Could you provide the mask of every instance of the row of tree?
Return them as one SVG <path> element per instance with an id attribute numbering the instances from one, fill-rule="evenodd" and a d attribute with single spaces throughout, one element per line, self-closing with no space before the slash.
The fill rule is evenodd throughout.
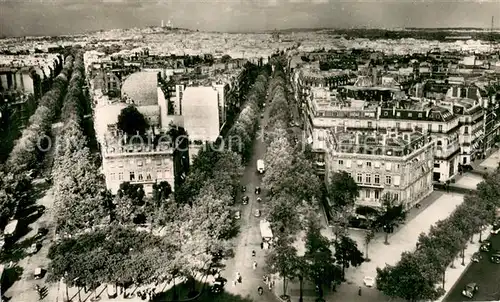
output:
<path id="1" fill-rule="evenodd" d="M 55 158 L 52 173 L 54 196 L 54 211 L 56 218 L 57 231 L 62 233 L 71 234 L 92 226 L 103 223 L 103 219 L 107 216 L 105 209 L 107 196 L 103 180 L 101 176 L 95 159 L 87 146 L 87 138 L 83 130 L 83 118 L 87 99 L 83 93 L 83 88 L 85 80 L 83 56 L 82 52 L 76 52 L 73 71 L 65 97 L 61 115 L 61 119 L 63 123 L 55 142 Z"/>
<path id="2" fill-rule="evenodd" d="M 6 163 L 2 168 L 0 174 L 0 228 L 4 227 L 12 216 L 16 217 L 20 210 L 31 203 L 31 179 L 32 175 L 28 172 L 39 168 L 44 156 L 50 142 L 48 138 L 50 136 L 52 123 L 58 118 L 58 112 L 68 84 L 68 80 L 72 72 L 73 66 L 73 57 L 67 55 L 64 66 L 60 73 L 53 81 L 52 88 L 40 99 L 38 107 L 29 120 L 28 126 L 22 133 L 20 138 L 16 141 L 13 149 L 10 154 Z"/>
<path id="3" fill-rule="evenodd" d="M 346 236 L 342 236 L 337 240 L 333 241 L 322 235 L 317 200 L 320 193 L 321 181 L 315 174 L 310 151 L 301 145 L 292 143 L 293 135 L 286 129 L 291 117 L 292 107 L 294 103 L 280 60 L 276 58 L 273 76 L 268 89 L 268 102 L 270 102 L 270 116 L 267 131 L 264 137 L 268 146 L 265 157 L 266 165 L 266 174 L 263 178 L 263 185 L 269 192 L 266 204 L 267 219 L 271 222 L 272 229 L 277 239 L 272 250 L 267 257 L 267 269 L 272 273 L 278 273 L 283 279 L 283 296 L 286 296 L 288 281 L 298 277 L 301 287 L 301 301 L 302 299 L 302 283 L 305 278 L 315 284 L 319 290 L 320 300 L 323 296 L 323 286 L 342 282 L 344 269 L 352 265 L 357 266 L 363 262 L 363 255 L 357 248 L 356 243 Z M 298 235 L 305 234 L 305 253 L 301 256 L 294 244 Z"/>
<path id="4" fill-rule="evenodd" d="M 498 168 L 494 173 L 485 177 L 484 181 L 479 184 L 476 192 L 465 196 L 464 202 L 447 219 L 440 221 L 430 229 L 428 234 L 422 233 L 419 238 L 414 252 L 403 252 L 400 260 L 395 266 L 387 266 L 383 269 L 377 268 L 377 288 L 389 296 L 403 298 L 409 301 L 428 300 L 436 300 L 445 293 L 444 289 L 445 271 L 460 253 L 464 262 L 464 251 L 468 242 L 477 233 L 481 234 L 483 227 L 493 222 L 495 218 L 495 211 L 500 205 L 500 172 Z"/>
<path id="5" fill-rule="evenodd" d="M 30 118 L 28 127 L 22 132 L 22 136 L 16 143 L 6 163 L 6 167 L 8 171 L 16 175 L 26 174 L 29 170 L 38 168 L 46 152 L 50 147 L 50 139 L 52 123 L 56 120 L 60 113 L 62 103 L 73 68 L 73 56 L 66 56 L 64 66 L 60 74 L 53 80 L 52 88 L 39 100 L 39 105 L 34 114 Z"/>

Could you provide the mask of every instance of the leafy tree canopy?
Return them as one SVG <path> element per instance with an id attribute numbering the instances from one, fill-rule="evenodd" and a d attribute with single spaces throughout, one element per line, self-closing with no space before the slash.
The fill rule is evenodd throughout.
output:
<path id="1" fill-rule="evenodd" d="M 135 106 L 131 105 L 121 110 L 118 119 L 117 127 L 125 133 L 131 136 L 136 135 L 137 133 L 141 134 L 145 133 L 148 127 L 147 121 L 143 115 L 139 112 Z"/>
<path id="2" fill-rule="evenodd" d="M 336 206 L 340 208 L 353 206 L 355 201 L 359 194 L 359 189 L 356 183 L 352 177 L 348 173 L 344 171 L 340 171 L 333 174 L 328 184 L 328 190 L 329 196 L 331 200 Z"/>

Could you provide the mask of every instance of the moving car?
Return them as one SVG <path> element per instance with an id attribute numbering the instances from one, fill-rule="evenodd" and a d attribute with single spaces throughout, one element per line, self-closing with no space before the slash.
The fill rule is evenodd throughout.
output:
<path id="1" fill-rule="evenodd" d="M 235 219 L 240 219 L 241 218 L 241 214 L 240 211 L 236 211 L 235 214 Z"/>
<path id="2" fill-rule="evenodd" d="M 492 252 L 492 253 L 490 257 L 491 262 L 496 264 L 500 264 L 500 251 L 496 251 Z"/>
<path id="3" fill-rule="evenodd" d="M 482 258 L 481 254 L 479 253 L 481 252 L 476 252 L 472 255 L 471 260 L 472 262 L 476 262 L 476 263 L 480 261 Z"/>
<path id="4" fill-rule="evenodd" d="M 256 209 L 254 215 L 256 217 L 260 217 L 261 215 L 261 211 L 258 209 Z"/>
<path id="5" fill-rule="evenodd" d="M 491 249 L 492 245 L 491 241 L 487 240 L 485 240 L 481 243 L 480 250 L 480 251 L 487 252 L 489 252 Z"/>
<path id="6" fill-rule="evenodd" d="M 43 278 L 45 273 L 45 270 L 40 267 L 37 267 L 34 272 L 34 279 L 37 280 Z"/>
<path id="7" fill-rule="evenodd" d="M 244 205 L 248 204 L 249 200 L 249 197 L 245 195 L 245 196 L 242 197 L 242 201 Z"/>
<path id="8" fill-rule="evenodd" d="M 265 167 L 264 160 L 260 159 L 258 160 L 257 161 L 257 171 L 261 174 L 263 174 L 265 171 Z"/>
<path id="9" fill-rule="evenodd" d="M 468 284 L 467 284 L 462 292 L 462 295 L 468 298 L 473 298 L 474 294 L 477 293 L 478 289 L 478 287 L 476 283 L 470 283 Z"/>
<path id="10" fill-rule="evenodd" d="M 375 283 L 375 279 L 374 278 L 369 276 L 365 276 L 363 280 L 364 285 L 368 287 L 373 287 Z"/>
<path id="11" fill-rule="evenodd" d="M 261 192 L 261 188 L 257 186 L 255 189 L 255 194 L 260 194 Z"/>

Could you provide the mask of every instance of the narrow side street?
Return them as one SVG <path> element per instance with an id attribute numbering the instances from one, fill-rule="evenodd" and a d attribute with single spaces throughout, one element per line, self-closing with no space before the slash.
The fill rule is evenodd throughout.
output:
<path id="1" fill-rule="evenodd" d="M 35 206 L 41 206 L 45 207 L 45 212 L 37 219 L 29 225 L 29 231 L 17 241 L 17 245 L 24 248 L 28 248 L 29 244 L 24 243 L 33 243 L 36 241 L 35 237 L 40 228 L 48 228 L 48 233 L 40 240 L 41 248 L 35 254 L 26 256 L 16 264 L 22 268 L 22 274 L 18 280 L 4 293 L 6 297 L 11 297 L 11 302 L 17 302 L 38 301 L 39 297 L 34 285 L 42 287 L 47 287 L 47 295 L 42 301 L 56 301 L 57 291 L 57 284 L 52 284 L 45 282 L 46 278 L 35 280 L 35 269 L 40 268 L 46 270 L 50 261 L 47 257 L 49 249 L 54 239 L 55 234 L 54 217 L 52 211 L 54 199 L 53 196 L 52 186 L 45 181 L 44 177 L 49 176 L 51 171 L 55 148 L 52 148 L 47 154 L 45 160 L 45 170 L 40 173 L 39 178 L 32 181 L 36 191 L 40 194 L 35 202 Z M 59 128 L 53 127 L 54 137 L 58 135 Z"/>

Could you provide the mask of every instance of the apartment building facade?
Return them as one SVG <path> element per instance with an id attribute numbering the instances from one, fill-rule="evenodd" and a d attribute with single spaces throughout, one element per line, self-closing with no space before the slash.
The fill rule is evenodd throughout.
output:
<path id="1" fill-rule="evenodd" d="M 422 103 L 407 109 L 395 108 L 383 108 L 376 102 L 341 98 L 338 92 L 333 92 L 320 88 L 314 88 L 306 101 L 304 113 L 304 128 L 309 141 L 314 140 L 312 133 L 315 129 L 331 129 L 335 127 L 339 127 L 345 130 L 355 130 L 361 133 L 373 131 L 382 131 L 408 133 L 417 131 L 424 134 L 429 134 L 436 143 L 435 160 L 433 180 L 443 182 L 454 177 L 458 172 L 459 157 L 460 151 L 459 134 L 461 129 L 460 118 L 445 108 L 428 103 Z M 321 163 L 324 159 L 322 152 L 318 150 L 318 162 Z M 323 169 L 319 166 L 319 175 L 324 174 Z"/>
<path id="2" fill-rule="evenodd" d="M 169 142 L 154 142 L 154 139 L 144 139 L 135 138 L 127 143 L 123 143 L 117 136 L 113 137 L 108 137 L 102 149 L 102 170 L 106 180 L 106 187 L 115 195 L 123 182 L 129 182 L 133 184 L 142 184 L 146 194 L 152 194 L 153 190 L 153 184 L 163 181 L 167 181 L 174 191 L 174 162 L 173 158 L 174 150 L 173 145 Z"/>
<path id="3" fill-rule="evenodd" d="M 386 132 L 382 134 L 374 131 L 364 134 L 355 131 L 333 130 L 318 130 L 325 138 L 325 166 L 326 178 L 329 179 L 334 172 L 344 171 L 350 174 L 360 188 L 359 195 L 356 201 L 356 206 L 380 207 L 382 197 L 386 194 L 396 202 L 404 205 L 406 209 L 410 209 L 433 191 L 432 176 L 434 163 L 435 143 L 429 135 L 424 135 L 419 132 L 408 133 Z"/>

